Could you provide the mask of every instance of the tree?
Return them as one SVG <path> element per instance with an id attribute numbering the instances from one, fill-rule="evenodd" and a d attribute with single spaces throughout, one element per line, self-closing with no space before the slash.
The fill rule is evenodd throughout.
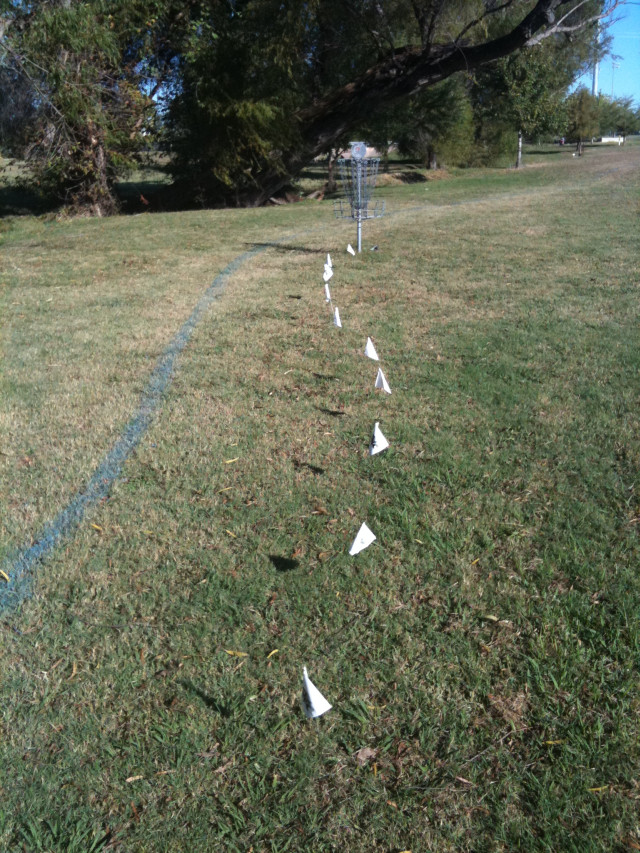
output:
<path id="1" fill-rule="evenodd" d="M 27 79 L 20 73 L 20 69 L 15 62 L 9 60 L 4 65 L 0 65 L 0 151 L 9 156 L 21 156 L 28 142 L 29 132 L 36 114 L 36 109 L 33 90 Z"/>
<path id="2" fill-rule="evenodd" d="M 566 123 L 565 94 L 572 75 L 559 65 L 560 51 L 552 42 L 532 47 L 498 62 L 498 66 L 502 77 L 505 94 L 504 105 L 512 123 L 518 132 L 518 148 L 515 166 L 519 168 L 522 164 L 522 146 L 523 136 L 530 138 L 537 136 L 556 133 Z"/>
<path id="3" fill-rule="evenodd" d="M 36 147 L 42 175 L 79 204 L 106 213 L 113 202 L 112 188 L 117 170 L 131 160 L 143 141 L 142 131 L 151 111 L 150 93 L 154 90 L 162 105 L 176 177 L 206 203 L 261 204 L 284 186 L 314 157 L 326 153 L 374 115 L 461 72 L 469 72 L 558 34 L 573 35 L 615 7 L 615 0 L 389 0 L 272 0 L 32 0 L 0 0 L 3 63 L 9 56 L 31 82 L 40 122 Z"/>
<path id="4" fill-rule="evenodd" d="M 566 93 L 573 81 L 584 72 L 593 59 L 594 35 L 593 29 L 588 27 L 568 37 L 564 34 L 557 34 L 539 43 L 503 58 L 483 68 L 475 75 L 474 98 L 478 123 L 481 128 L 488 123 L 497 126 L 503 125 L 517 131 L 518 146 L 515 167 L 521 167 L 523 137 L 534 139 L 563 132 L 566 126 Z M 606 51 L 609 39 L 601 34 L 597 39 L 599 52 Z"/>
<path id="5" fill-rule="evenodd" d="M 3 21 L 4 37 L 0 43 L 0 62 L 4 75 L 12 74 L 19 83 L 26 122 L 28 139 L 23 140 L 25 156 L 40 187 L 77 211 L 82 210 L 98 216 L 112 213 L 118 208 L 112 187 L 121 170 L 133 164 L 144 144 L 144 133 L 152 114 L 148 97 L 143 94 L 136 68 L 142 43 L 134 23 L 145 17 L 145 4 L 120 0 L 86 0 L 80 3 L 68 0 L 36 0 L 28 4 L 16 1 L 6 6 Z"/>
<path id="6" fill-rule="evenodd" d="M 615 4 L 593 0 L 552 0 L 491 2 L 426 0 L 393 0 L 383 5 L 372 0 L 333 0 L 287 3 L 287 16 L 281 15 L 281 4 L 272 0 L 237 0 L 232 15 L 216 4 L 198 25 L 211 34 L 209 40 L 192 45 L 193 53 L 181 57 L 182 88 L 168 110 L 176 177 L 197 183 L 202 199 L 216 198 L 235 204 L 261 204 L 279 190 L 313 158 L 326 153 L 353 130 L 392 105 L 443 82 L 459 72 L 472 71 L 553 36 L 574 35 L 606 14 Z"/>
<path id="7" fill-rule="evenodd" d="M 578 156 L 582 156 L 585 140 L 591 138 L 599 133 L 598 104 L 598 99 L 592 95 L 586 88 L 581 88 L 570 96 L 567 103 L 568 115 L 568 121 L 567 136 L 569 140 L 576 143 L 576 152 Z"/>
<path id="8" fill-rule="evenodd" d="M 640 130 L 640 111 L 634 110 L 631 98 L 624 98 L 612 99 L 602 95 L 598 99 L 598 119 L 600 134 L 605 135 L 613 135 L 618 134 L 624 137 Z"/>
<path id="9" fill-rule="evenodd" d="M 469 98 L 465 75 L 458 74 L 436 85 L 420 92 L 395 108 L 395 122 L 392 126 L 393 136 L 401 152 L 419 158 L 427 168 L 435 169 L 445 161 L 450 165 L 467 165 L 474 142 L 473 112 Z"/>

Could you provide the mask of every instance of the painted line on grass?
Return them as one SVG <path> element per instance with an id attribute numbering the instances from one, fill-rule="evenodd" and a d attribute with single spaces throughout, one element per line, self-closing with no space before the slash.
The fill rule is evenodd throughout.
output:
<path id="1" fill-rule="evenodd" d="M 0 611 L 17 606 L 30 594 L 34 569 L 66 538 L 78 528 L 88 511 L 107 495 L 125 463 L 146 433 L 172 379 L 176 362 L 203 316 L 223 291 L 229 279 L 244 263 L 280 242 L 259 245 L 239 255 L 219 273 L 197 303 L 191 314 L 174 337 L 156 364 L 142 393 L 138 408 L 111 449 L 104 457 L 88 482 L 53 520 L 46 523 L 33 544 L 24 546 L 1 564 L 0 569 L 10 578 L 8 583 L 0 579 Z"/>

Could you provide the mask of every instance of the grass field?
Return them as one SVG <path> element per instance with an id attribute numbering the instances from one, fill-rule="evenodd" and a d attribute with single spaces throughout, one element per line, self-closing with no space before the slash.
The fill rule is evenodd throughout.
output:
<path id="1" fill-rule="evenodd" d="M 444 180 L 384 186 L 389 216 L 365 225 L 364 252 L 354 259 L 344 252 L 354 226 L 333 220 L 330 203 L 311 202 L 253 211 L 208 211 L 69 221 L 31 217 L 0 220 L 0 559 L 9 577 L 16 557 L 84 486 L 132 417 L 155 365 L 217 273 L 252 248 L 192 335 L 160 409 L 109 494 L 36 571 L 30 598 L 0 614 L 0 849 L 10 851 L 438 851 L 631 851 L 640 849 L 639 637 L 640 289 L 640 144 L 591 150 L 579 160 L 566 151 L 530 156 L 524 171 L 466 171 Z M 326 716 L 309 723 L 299 708 L 302 665 L 334 707 Z M 335 329 L 324 301 L 322 270 L 327 250 L 335 262 L 331 288 L 344 328 Z M 370 334 L 393 392 L 382 396 L 372 388 L 377 366 L 361 354 Z M 363 520 L 378 535 L 375 544 L 352 559 L 347 551 Z M 392 447 L 379 457 L 366 456 L 373 422 L 378 420 Z"/>

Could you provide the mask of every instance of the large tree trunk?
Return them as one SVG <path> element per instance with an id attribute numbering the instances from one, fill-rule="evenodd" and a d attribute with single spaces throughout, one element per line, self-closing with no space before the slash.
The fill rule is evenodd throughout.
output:
<path id="1" fill-rule="evenodd" d="M 517 157 L 515 167 L 519 169 L 522 165 L 522 143 L 523 141 L 522 130 L 518 130 L 518 140 Z"/>
<path id="2" fill-rule="evenodd" d="M 460 71 L 471 71 L 539 40 L 556 29 L 555 12 L 579 5 L 575 0 L 538 0 L 533 9 L 506 35 L 477 45 L 468 45 L 459 40 L 445 45 L 408 46 L 397 50 L 393 55 L 374 66 L 352 82 L 320 99 L 310 107 L 300 110 L 295 116 L 298 132 L 298 145 L 283 154 L 278 169 L 267 167 L 256 176 L 256 188 L 242 192 L 236 199 L 236 203 L 251 206 L 264 204 L 304 168 L 313 158 L 330 150 L 339 138 L 347 133 L 365 118 L 378 112 L 380 108 L 435 84 Z"/>
<path id="3" fill-rule="evenodd" d="M 67 192 L 67 199 L 71 212 L 78 214 L 88 214 L 99 217 L 112 215 L 118 212 L 119 207 L 108 173 L 108 159 L 103 141 L 96 136 L 91 136 L 88 140 L 85 150 L 79 152 L 79 157 L 91 163 L 90 167 L 81 171 L 82 177 L 71 185 Z"/>

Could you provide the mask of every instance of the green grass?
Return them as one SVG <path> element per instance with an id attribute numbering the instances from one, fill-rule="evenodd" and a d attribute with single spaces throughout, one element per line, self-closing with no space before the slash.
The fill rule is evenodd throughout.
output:
<path id="1" fill-rule="evenodd" d="M 159 214 L 99 221 L 8 220 L 2 231 L 1 537 L 4 555 L 31 538 L 87 479 L 130 415 L 155 361 L 218 270 L 254 243 L 283 241 L 241 267 L 184 352 L 163 409 L 109 497 L 39 571 L 33 598 L 2 618 L 2 658 L 0 850 L 475 851 L 624 851 L 640 847 L 638 812 L 639 517 L 638 146 L 624 150 L 593 149 L 577 163 L 568 150 L 520 172 L 463 172 L 448 180 L 384 187 L 390 216 L 365 225 L 365 252 L 355 259 L 343 252 L 354 228 L 331 220 L 331 204 L 311 202 L 277 209 Z M 302 665 L 335 708 L 317 722 L 307 723 L 298 706 Z M 331 288 L 345 328 L 335 330 L 323 300 L 322 261 L 329 250 L 336 266 Z M 383 399 L 372 390 L 377 366 L 361 355 L 367 335 L 372 335 L 394 394 Z M 354 559 L 347 550 L 363 519 L 379 539 Z M 375 419 L 392 443 L 387 453 L 370 459 L 365 453 Z"/>

